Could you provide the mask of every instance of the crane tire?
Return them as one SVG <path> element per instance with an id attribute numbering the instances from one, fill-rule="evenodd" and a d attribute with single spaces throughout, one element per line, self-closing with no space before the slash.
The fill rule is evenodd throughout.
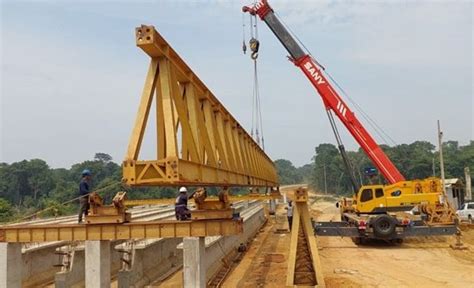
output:
<path id="1" fill-rule="evenodd" d="M 388 215 L 384 214 L 382 214 L 377 216 L 371 221 L 371 225 L 373 229 L 375 237 L 386 239 L 384 238 L 391 238 L 390 236 L 394 235 L 395 234 L 396 224 L 396 220 L 392 217 Z"/>

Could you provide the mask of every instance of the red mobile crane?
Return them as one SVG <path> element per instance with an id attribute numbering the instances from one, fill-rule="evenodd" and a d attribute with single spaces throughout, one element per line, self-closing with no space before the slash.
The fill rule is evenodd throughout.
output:
<path id="1" fill-rule="evenodd" d="M 247 12 L 253 15 L 258 15 L 268 26 L 290 54 L 290 59 L 295 65 L 301 69 L 321 96 L 324 104 L 328 113 L 334 112 L 365 152 L 382 174 L 388 183 L 392 184 L 406 180 L 400 172 L 379 146 L 373 138 L 362 125 L 355 115 L 322 73 L 322 69 L 314 59 L 302 49 L 276 16 L 266 0 L 261 0 L 254 6 L 243 6 L 243 12 Z"/>
<path id="2" fill-rule="evenodd" d="M 399 241 L 408 236 L 433 235 L 450 235 L 456 232 L 455 218 L 454 211 L 448 202 L 443 200 L 444 193 L 439 179 L 434 177 L 421 180 L 406 181 L 404 177 L 371 136 L 331 84 L 323 73 L 324 68 L 309 54 L 304 51 L 278 18 L 266 0 L 260 0 L 252 6 L 243 6 L 242 11 L 258 17 L 265 22 L 286 49 L 290 55 L 289 59 L 300 68 L 321 96 L 339 147 L 345 166 L 349 173 L 355 193 L 352 200 L 343 199 L 340 203 L 342 222 L 320 222 L 315 224 L 316 234 L 323 236 L 350 236 L 358 242 L 368 238 L 374 238 Z M 333 114 L 334 112 L 362 148 L 387 181 L 389 185 L 366 185 L 359 188 L 335 124 Z M 420 217 L 412 217 L 407 213 L 402 217 L 394 212 L 409 211 L 417 207 Z"/>

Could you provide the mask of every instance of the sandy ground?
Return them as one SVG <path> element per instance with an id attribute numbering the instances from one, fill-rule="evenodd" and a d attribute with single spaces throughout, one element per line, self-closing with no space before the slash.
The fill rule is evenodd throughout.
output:
<path id="1" fill-rule="evenodd" d="M 474 228 L 464 228 L 464 241 L 469 250 L 460 251 L 451 249 L 449 245 L 454 242 L 454 237 L 428 237 L 406 240 L 403 244 L 395 246 L 380 242 L 375 242 L 362 246 L 356 246 L 349 238 L 327 237 L 319 237 L 318 242 L 322 268 L 327 287 L 474 287 Z M 289 234 L 277 234 L 277 229 L 287 228 L 285 209 L 279 206 L 276 217 L 271 219 L 254 240 L 245 256 L 235 270 L 229 275 L 224 283 L 223 287 L 284 287 L 286 282 L 286 274 L 289 243 Z M 338 220 L 338 209 L 334 206 L 334 202 L 319 199 L 311 205 L 312 216 L 320 220 Z"/>

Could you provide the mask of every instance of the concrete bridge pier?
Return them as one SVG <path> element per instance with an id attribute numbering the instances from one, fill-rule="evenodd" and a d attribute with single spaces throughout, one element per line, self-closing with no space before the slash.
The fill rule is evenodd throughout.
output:
<path id="1" fill-rule="evenodd" d="M 0 243 L 0 288 L 20 288 L 22 284 L 22 256 L 21 243 Z"/>
<path id="2" fill-rule="evenodd" d="M 93 288 L 110 287 L 111 281 L 110 282 L 111 274 L 111 260 L 110 241 L 97 241 L 85 241 L 85 286 L 89 288 Z"/>
<path id="3" fill-rule="evenodd" d="M 206 252 L 205 237 L 187 237 L 183 239 L 183 283 L 185 288 L 196 288 L 194 287 L 205 288 L 206 286 L 206 273 L 207 269 L 206 264 Z"/>
<path id="4" fill-rule="evenodd" d="M 270 201 L 269 199 L 269 214 L 271 215 L 275 215 L 276 207 L 276 201 L 275 199 L 271 199 Z"/>

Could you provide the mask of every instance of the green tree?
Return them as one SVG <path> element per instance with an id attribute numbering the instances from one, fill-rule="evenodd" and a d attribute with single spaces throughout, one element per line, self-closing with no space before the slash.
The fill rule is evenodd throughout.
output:
<path id="1" fill-rule="evenodd" d="M 105 162 L 105 163 L 109 162 L 113 160 L 111 156 L 109 154 L 103 153 L 96 153 L 94 157 L 94 160 L 99 161 Z"/>
<path id="2" fill-rule="evenodd" d="M 13 209 L 9 201 L 5 200 L 7 199 L 0 198 L 0 222 L 5 222 L 9 221 L 13 214 Z"/>
<path id="3" fill-rule="evenodd" d="M 288 160 L 283 159 L 279 159 L 275 161 L 274 162 L 277 170 L 280 183 L 280 184 L 284 185 L 301 183 L 303 179 L 298 172 L 295 166 Z"/>

